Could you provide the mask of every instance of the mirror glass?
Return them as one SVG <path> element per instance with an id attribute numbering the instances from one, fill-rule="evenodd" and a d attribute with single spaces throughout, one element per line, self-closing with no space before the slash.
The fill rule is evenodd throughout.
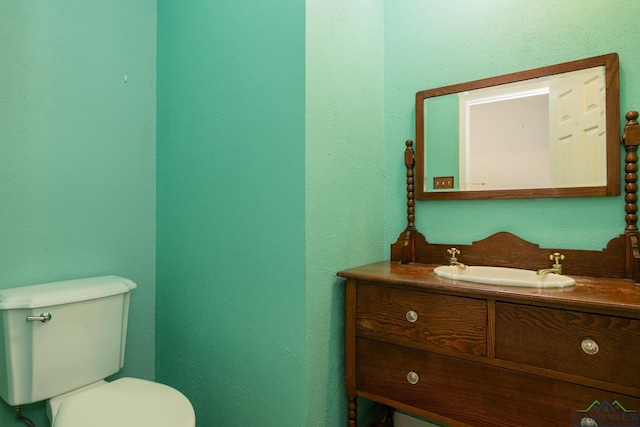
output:
<path id="1" fill-rule="evenodd" d="M 617 54 L 601 56 L 416 93 L 416 199 L 431 199 L 509 198 L 598 196 L 619 194 L 619 91 Z"/>

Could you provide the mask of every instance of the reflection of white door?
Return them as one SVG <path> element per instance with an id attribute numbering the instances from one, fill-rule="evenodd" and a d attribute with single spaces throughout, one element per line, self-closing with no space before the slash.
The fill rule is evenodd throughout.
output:
<path id="1" fill-rule="evenodd" d="M 588 73 L 583 70 L 551 77 L 549 94 L 550 158 L 551 179 L 555 187 L 587 186 L 606 185 L 605 101 L 605 83 L 600 68 L 594 68 Z"/>

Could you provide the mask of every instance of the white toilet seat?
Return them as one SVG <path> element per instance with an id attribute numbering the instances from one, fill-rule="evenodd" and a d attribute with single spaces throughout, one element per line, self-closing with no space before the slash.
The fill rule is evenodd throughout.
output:
<path id="1" fill-rule="evenodd" d="M 195 427 L 195 415 L 192 405 L 182 393 L 166 385 L 135 378 L 121 378 L 70 396 L 62 400 L 55 414 L 53 414 L 52 427 L 136 427 L 143 426 L 166 427 Z"/>

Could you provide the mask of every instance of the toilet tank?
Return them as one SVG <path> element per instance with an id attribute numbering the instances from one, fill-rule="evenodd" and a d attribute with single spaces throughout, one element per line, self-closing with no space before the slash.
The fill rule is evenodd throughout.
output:
<path id="1" fill-rule="evenodd" d="M 11 405 L 20 405 L 45 400 L 102 379 L 119 371 L 123 365 L 125 348 L 130 291 L 137 286 L 133 281 L 117 276 L 97 277 L 41 284 L 0 290 L 0 397 Z M 52 317 L 47 321 L 26 319 L 31 316 L 47 318 L 49 313 Z"/>

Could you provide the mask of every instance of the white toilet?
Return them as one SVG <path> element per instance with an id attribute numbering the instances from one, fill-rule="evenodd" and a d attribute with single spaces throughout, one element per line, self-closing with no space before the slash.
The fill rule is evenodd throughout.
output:
<path id="1" fill-rule="evenodd" d="M 47 411 L 52 427 L 136 427 L 143 426 L 166 427 L 195 427 L 194 408 L 183 394 L 169 386 L 134 378 L 123 378 L 110 382 L 103 380 L 123 368 L 130 293 L 137 285 L 129 280 L 115 275 L 58 282 L 0 290 L 0 397 L 13 406 L 47 400 Z"/>

